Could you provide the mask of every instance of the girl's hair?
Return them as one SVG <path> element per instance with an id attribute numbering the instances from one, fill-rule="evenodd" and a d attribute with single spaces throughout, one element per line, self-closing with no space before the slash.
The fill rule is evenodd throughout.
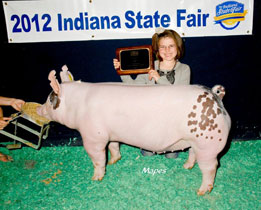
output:
<path id="1" fill-rule="evenodd" d="M 162 61 L 162 59 L 159 54 L 159 41 L 162 37 L 163 38 L 169 37 L 173 39 L 177 47 L 177 54 L 175 58 L 177 60 L 181 58 L 183 56 L 184 52 L 184 45 L 182 39 L 178 33 L 173 30 L 164 30 L 161 34 L 155 33 L 152 37 L 152 44 L 153 50 L 158 60 Z"/>

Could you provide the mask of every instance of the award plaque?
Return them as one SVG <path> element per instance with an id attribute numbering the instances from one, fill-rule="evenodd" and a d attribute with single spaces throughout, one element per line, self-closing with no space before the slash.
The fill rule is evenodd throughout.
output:
<path id="1" fill-rule="evenodd" d="M 120 68 L 116 69 L 116 70 L 119 75 L 140 74 L 147 73 L 152 69 L 154 69 L 154 64 L 152 52 L 152 46 L 150 45 L 144 45 L 140 46 L 129 47 L 117 48 L 116 51 L 116 57 L 120 63 Z"/>

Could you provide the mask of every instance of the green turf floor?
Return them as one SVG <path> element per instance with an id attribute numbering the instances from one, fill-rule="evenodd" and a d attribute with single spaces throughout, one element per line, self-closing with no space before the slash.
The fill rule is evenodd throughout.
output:
<path id="1" fill-rule="evenodd" d="M 140 155 L 140 150 L 126 145 L 121 145 L 122 158 L 117 164 L 107 166 L 107 173 L 102 181 L 91 181 L 93 170 L 91 161 L 83 147 L 71 147 L 67 146 L 57 147 L 44 147 L 38 150 L 26 147 L 16 150 L 9 151 L 0 147 L 0 152 L 11 155 L 15 161 L 11 163 L 0 162 L 0 210 L 36 210 L 40 209 L 57 210 L 112 209 L 118 210 L 123 209 L 167 209 L 184 210 L 188 209 L 209 210 L 237 210 L 241 209 L 248 210 L 260 209 L 261 195 L 261 169 L 261 141 L 247 141 L 245 142 L 232 142 L 228 151 L 220 160 L 220 167 L 217 173 L 214 189 L 211 193 L 204 196 L 197 196 L 196 192 L 201 183 L 201 173 L 197 164 L 192 170 L 185 170 L 182 166 L 188 156 L 188 152 L 182 152 L 177 160 L 167 159 L 161 155 L 150 157 L 144 157 Z M 156 172 L 153 176 L 152 171 Z"/>

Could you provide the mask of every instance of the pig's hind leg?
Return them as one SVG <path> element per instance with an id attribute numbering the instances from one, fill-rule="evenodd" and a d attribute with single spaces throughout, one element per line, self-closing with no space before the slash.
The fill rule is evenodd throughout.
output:
<path id="1" fill-rule="evenodd" d="M 204 195 L 207 191 L 210 192 L 212 191 L 214 185 L 214 181 L 216 173 L 218 163 L 216 155 L 214 158 L 213 156 L 206 159 L 206 158 L 198 156 L 196 156 L 197 162 L 202 173 L 202 183 L 197 193 L 199 195 Z"/>
<path id="2" fill-rule="evenodd" d="M 202 173 L 202 183 L 197 193 L 199 195 L 203 195 L 208 191 L 209 193 L 213 189 L 213 185 L 215 177 L 217 165 L 217 159 L 215 158 L 211 160 L 211 159 L 206 161 L 199 158 L 198 163 L 198 164 Z M 186 169 L 192 169 L 194 166 L 197 160 L 196 154 L 193 149 L 192 146 L 189 150 L 189 155 L 188 159 L 184 165 L 182 166 Z"/>
<path id="3" fill-rule="evenodd" d="M 115 163 L 122 158 L 121 157 L 119 146 L 119 142 L 110 142 L 108 147 L 111 155 L 110 160 L 108 162 L 109 166 L 110 165 Z"/>

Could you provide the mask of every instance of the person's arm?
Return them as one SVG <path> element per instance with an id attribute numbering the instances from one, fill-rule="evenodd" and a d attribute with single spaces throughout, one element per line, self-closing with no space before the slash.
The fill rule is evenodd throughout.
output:
<path id="1" fill-rule="evenodd" d="M 20 111 L 22 107 L 22 106 L 25 102 L 24 101 L 20 99 L 12 98 L 4 97 L 0 96 L 0 105 L 7 106 L 12 106 L 15 110 Z"/>
<path id="2" fill-rule="evenodd" d="M 156 83 L 161 85 L 165 85 L 172 84 L 170 82 L 165 75 L 163 76 L 161 76 L 156 82 Z"/>
<path id="3" fill-rule="evenodd" d="M 8 106 L 11 105 L 11 101 L 14 100 L 12 98 L 4 97 L 0 96 L 0 105 Z"/>
<path id="4" fill-rule="evenodd" d="M 120 77 L 123 83 L 130 84 L 134 83 L 134 80 L 128 75 L 121 75 Z M 115 70 L 119 68 L 120 68 L 120 61 L 119 63 L 118 59 L 114 58 L 116 59 L 113 59 L 113 65 L 115 69 Z"/>
<path id="5" fill-rule="evenodd" d="M 156 60 L 155 59 L 154 64 L 155 69 L 151 70 L 149 73 L 149 79 L 152 80 L 152 79 L 157 83 L 155 84 L 166 85 L 171 84 L 170 81 L 169 82 L 167 78 L 164 74 L 164 76 L 160 76 L 157 71 L 159 68 L 159 62 L 160 61 Z"/>
<path id="6" fill-rule="evenodd" d="M 181 70 L 181 74 L 177 81 L 176 80 L 174 84 L 187 85 L 191 84 L 190 83 L 191 73 L 190 67 L 188 65 L 184 64 L 183 65 Z"/>

